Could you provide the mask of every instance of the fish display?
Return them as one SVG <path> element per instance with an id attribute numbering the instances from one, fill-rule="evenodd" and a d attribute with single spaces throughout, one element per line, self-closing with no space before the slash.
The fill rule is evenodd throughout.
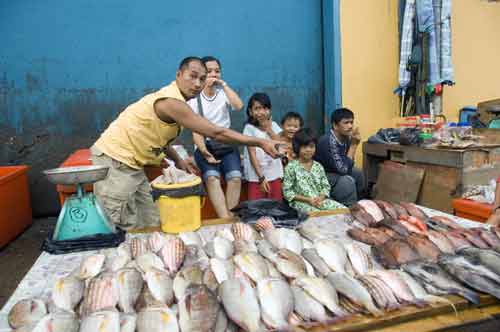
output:
<path id="1" fill-rule="evenodd" d="M 307 220 L 294 229 L 276 227 L 271 218 L 261 217 L 254 226 L 238 222 L 216 231 L 182 233 L 176 236 L 159 233 L 131 235 L 120 246 L 84 255 L 78 268 L 55 280 L 49 298 L 25 298 L 14 304 L 7 317 L 9 325 L 17 331 L 80 331 L 85 332 L 180 331 L 255 332 L 300 330 L 296 325 L 306 327 L 348 320 L 354 315 L 369 315 L 378 317 L 407 305 L 454 304 L 444 296 L 450 294 L 458 295 L 475 304 L 479 304 L 479 293 L 487 293 L 500 299 L 500 228 L 466 228 L 445 217 L 428 215 L 414 203 L 362 200 L 350 208 L 352 217 L 341 217 L 334 223 Z"/>

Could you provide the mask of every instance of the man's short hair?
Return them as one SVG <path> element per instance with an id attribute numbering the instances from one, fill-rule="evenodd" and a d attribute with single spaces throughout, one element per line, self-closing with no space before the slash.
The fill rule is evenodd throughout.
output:
<path id="1" fill-rule="evenodd" d="M 201 58 L 199 57 L 194 56 L 190 56 L 185 58 L 180 62 L 178 69 L 178 70 L 182 71 L 186 69 L 189 65 L 192 62 L 196 61 L 200 63 L 206 70 L 206 67 Z"/>
<path id="2" fill-rule="evenodd" d="M 201 58 L 201 61 L 205 66 L 207 62 L 215 61 L 218 65 L 220 69 L 222 69 L 220 61 L 215 57 L 213 56 L 205 56 Z"/>
<path id="3" fill-rule="evenodd" d="M 339 108 L 332 112 L 331 117 L 331 124 L 337 124 L 344 119 L 354 119 L 354 114 L 350 109 L 346 108 Z"/>
<path id="4" fill-rule="evenodd" d="M 295 112 L 287 112 L 283 117 L 281 120 L 281 124 L 284 125 L 284 123 L 288 120 L 294 119 L 298 120 L 300 128 L 301 127 L 303 126 L 303 119 L 301 115 L 299 113 Z"/>
<path id="5" fill-rule="evenodd" d="M 317 139 L 311 129 L 307 128 L 302 128 L 295 133 L 292 140 L 292 146 L 293 152 L 297 155 L 298 155 L 301 147 L 306 146 L 312 143 L 317 144 Z"/>

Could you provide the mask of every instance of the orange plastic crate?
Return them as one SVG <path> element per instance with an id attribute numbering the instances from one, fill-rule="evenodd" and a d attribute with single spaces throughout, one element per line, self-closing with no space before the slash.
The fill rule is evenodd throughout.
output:
<path id="1" fill-rule="evenodd" d="M 466 199 L 453 199 L 452 204 L 454 211 L 454 215 L 464 218 L 480 222 L 484 222 L 488 219 L 491 214 L 493 209 L 493 205 L 474 201 Z"/>
<path id="2" fill-rule="evenodd" d="M 29 166 L 6 166 L 0 167 L 0 248 L 6 245 L 32 223 L 32 213 L 27 172 Z"/>

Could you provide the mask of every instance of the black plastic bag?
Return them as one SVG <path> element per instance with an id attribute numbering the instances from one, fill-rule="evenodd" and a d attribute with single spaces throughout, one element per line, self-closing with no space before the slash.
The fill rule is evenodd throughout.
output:
<path id="1" fill-rule="evenodd" d="M 399 143 L 400 139 L 400 132 L 398 129 L 394 128 L 382 128 L 384 129 L 379 129 L 379 130 L 376 134 L 369 137 L 368 142 L 369 143 L 376 144 L 395 143 Z"/>
<path id="2" fill-rule="evenodd" d="M 93 250 L 116 247 L 125 240 L 126 232 L 120 228 L 116 226 L 116 233 L 108 234 L 99 234 L 81 237 L 76 239 L 57 241 L 52 239 L 53 234 L 52 231 L 42 244 L 41 249 L 51 254 L 64 254 L 68 253 Z"/>
<path id="3" fill-rule="evenodd" d="M 421 139 L 419 136 L 421 132 L 421 130 L 416 128 L 405 128 L 401 131 L 399 143 L 402 145 L 417 145 L 421 144 Z"/>
<path id="4" fill-rule="evenodd" d="M 261 217 L 271 217 L 275 220 L 274 225 L 280 227 L 287 227 L 292 228 L 296 226 L 307 219 L 308 215 L 305 213 L 294 209 L 282 202 L 269 199 L 261 199 L 257 200 L 252 200 L 244 201 L 234 208 L 230 210 L 237 215 L 242 222 L 253 224 Z"/>
<path id="5" fill-rule="evenodd" d="M 181 198 L 191 196 L 206 196 L 206 192 L 201 182 L 199 185 L 181 188 L 170 189 L 166 189 L 152 188 L 151 194 L 155 202 L 160 196 L 167 196 L 177 198 Z"/>

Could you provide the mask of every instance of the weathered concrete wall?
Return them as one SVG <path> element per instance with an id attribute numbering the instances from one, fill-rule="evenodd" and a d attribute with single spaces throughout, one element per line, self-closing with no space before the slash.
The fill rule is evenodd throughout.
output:
<path id="1" fill-rule="evenodd" d="M 0 164 L 26 164 L 31 166 L 30 177 L 34 215 L 57 213 L 58 207 L 55 189 L 40 173 L 43 169 L 56 167 L 75 149 L 88 147 L 125 106 L 148 92 L 169 83 L 173 79 L 179 60 L 188 55 L 214 55 L 222 59 L 224 78 L 241 94 L 245 102 L 254 91 L 265 91 L 271 95 L 274 118 L 279 119 L 285 112 L 293 110 L 304 114 L 309 124 L 315 127 L 321 124 L 323 96 L 321 0 L 297 0 L 279 1 L 257 0 L 246 2 L 223 0 L 209 3 L 190 0 L 176 2 L 161 0 L 142 2 L 128 0 L 114 1 L 81 0 L 65 1 L 46 0 L 42 1 L 5 1 L 0 4 L 0 32 L 2 43 L 0 53 Z M 234 117 L 235 129 L 241 129 L 244 118 L 244 111 Z"/>

